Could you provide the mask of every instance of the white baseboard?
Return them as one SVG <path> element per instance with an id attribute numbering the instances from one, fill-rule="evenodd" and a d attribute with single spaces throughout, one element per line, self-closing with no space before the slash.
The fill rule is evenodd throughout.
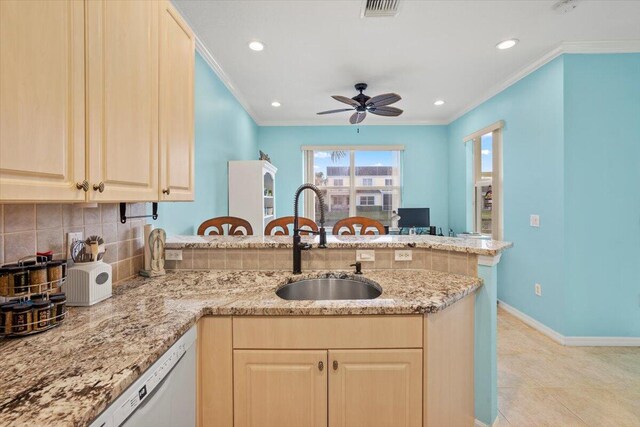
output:
<path id="1" fill-rule="evenodd" d="M 490 426 L 481 421 L 477 419 L 475 419 L 475 423 L 474 427 L 490 427 L 494 426 L 497 422 L 497 417 L 495 421 Z"/>
<path id="2" fill-rule="evenodd" d="M 499 306 L 528 325 L 542 333 L 562 345 L 571 346 L 640 346 L 640 337 L 615 337 L 575 336 L 565 336 L 515 308 L 507 304 L 502 301 L 498 300 Z"/>

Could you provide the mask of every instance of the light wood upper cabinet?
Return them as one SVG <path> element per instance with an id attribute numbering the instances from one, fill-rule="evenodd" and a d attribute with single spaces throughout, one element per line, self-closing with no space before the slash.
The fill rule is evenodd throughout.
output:
<path id="1" fill-rule="evenodd" d="M 412 349 L 403 349 L 399 350 L 329 350 L 330 371 L 329 376 L 329 427 L 367 426 L 372 427 L 418 427 L 422 425 L 422 350 Z"/>
<path id="2" fill-rule="evenodd" d="M 86 3 L 87 29 L 87 105 L 89 181 L 92 187 L 89 192 L 89 199 L 97 201 L 158 201 L 158 97 L 159 3 L 155 1 L 117 1 L 93 0 Z M 100 184 L 104 184 L 104 192 L 100 192 Z"/>
<path id="3" fill-rule="evenodd" d="M 85 201 L 85 192 L 75 187 L 85 179 L 84 72 L 84 3 L 76 1 L 14 1 L 2 0 L 0 7 L 0 201 L 40 200 Z"/>
<path id="4" fill-rule="evenodd" d="M 194 199 L 194 67 L 195 38 L 194 34 L 170 3 L 166 1 L 161 3 L 160 18 L 160 89 L 159 94 L 160 116 L 159 130 L 160 144 L 160 190 L 159 200 L 177 201 Z"/>
<path id="5" fill-rule="evenodd" d="M 234 355 L 234 427 L 326 427 L 327 421 L 327 352 L 318 350 L 235 350 Z"/>

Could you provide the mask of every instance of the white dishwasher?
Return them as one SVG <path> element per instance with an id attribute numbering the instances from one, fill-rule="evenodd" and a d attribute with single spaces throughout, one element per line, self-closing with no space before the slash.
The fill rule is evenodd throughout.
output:
<path id="1" fill-rule="evenodd" d="M 196 427 L 196 325 L 186 333 L 164 354 L 132 385 L 92 423 L 90 427 Z"/>

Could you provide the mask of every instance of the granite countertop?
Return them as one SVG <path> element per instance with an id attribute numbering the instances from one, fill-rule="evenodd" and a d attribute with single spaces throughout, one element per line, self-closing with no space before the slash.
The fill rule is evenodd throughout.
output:
<path id="1" fill-rule="evenodd" d="M 295 277 L 302 278 L 333 274 L 377 282 L 383 287 L 383 294 L 375 300 L 314 301 L 285 301 L 277 297 L 273 291 L 292 280 L 293 274 L 287 271 L 220 271 L 176 272 L 152 279 L 137 278 L 114 287 L 114 297 L 92 307 L 74 307 L 69 309 L 69 318 L 60 326 L 44 333 L 17 339 L 0 340 L 0 359 L 3 367 L 0 371 L 0 425 L 75 426 L 87 425 L 124 391 L 203 315 L 280 315 L 417 314 L 437 312 L 476 290 L 481 284 L 481 279 L 427 270 L 379 270 L 366 272 L 363 276 L 355 276 L 350 273 L 309 272 Z"/>
<path id="2" fill-rule="evenodd" d="M 513 246 L 511 242 L 471 238 L 434 236 L 430 235 L 391 235 L 351 236 L 337 236 L 329 235 L 327 239 L 327 247 L 348 249 L 353 248 L 363 249 L 390 248 L 394 249 L 411 247 L 470 253 L 479 255 L 494 256 Z M 166 249 L 195 248 L 200 249 L 215 248 L 239 249 L 248 248 L 292 248 L 292 236 L 222 236 L 176 235 L 167 237 Z M 318 236 L 303 236 L 302 241 L 316 244 L 320 241 Z"/>

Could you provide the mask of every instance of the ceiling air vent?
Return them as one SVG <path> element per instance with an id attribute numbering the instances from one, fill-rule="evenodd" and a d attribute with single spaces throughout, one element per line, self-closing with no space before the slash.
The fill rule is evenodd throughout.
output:
<path id="1" fill-rule="evenodd" d="M 400 0 L 363 0 L 362 17 L 395 17 L 398 13 Z"/>

